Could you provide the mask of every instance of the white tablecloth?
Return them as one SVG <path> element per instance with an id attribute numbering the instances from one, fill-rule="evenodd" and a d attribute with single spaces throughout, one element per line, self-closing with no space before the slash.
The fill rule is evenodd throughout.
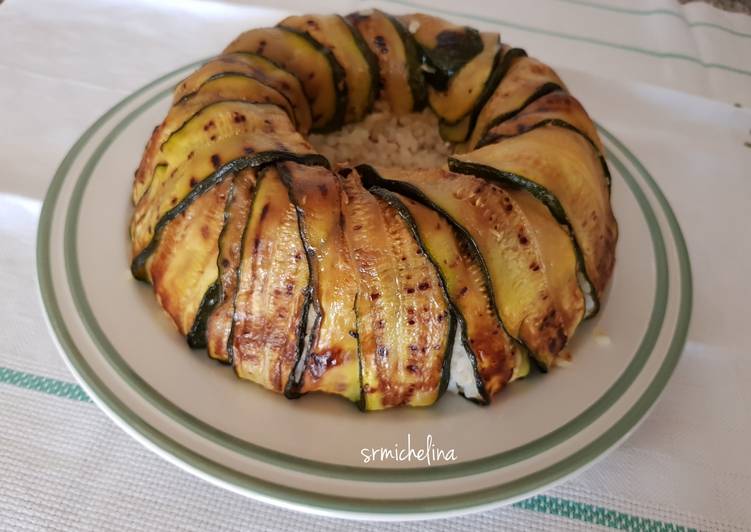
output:
<path id="1" fill-rule="evenodd" d="M 573 87 L 589 86 L 582 98 L 593 115 L 627 144 L 647 166 L 667 195 L 686 234 L 693 267 L 695 308 L 687 348 L 668 388 L 644 424 L 618 449 L 584 473 L 545 494 L 511 507 L 454 519 L 403 525 L 402 530 L 576 529 L 603 526 L 628 529 L 673 530 L 682 526 L 722 530 L 751 529 L 751 328 L 748 324 L 751 181 L 751 102 L 751 17 L 721 12 L 698 2 L 682 6 L 673 1 L 538 0 L 533 2 L 394 0 L 377 4 L 390 11 L 430 10 L 482 28 L 499 28 L 503 37 L 556 66 L 573 68 L 602 77 L 594 83 L 575 73 L 565 80 Z M 275 22 L 288 11 L 346 11 L 375 4 L 339 0 L 316 6 L 297 0 L 265 1 L 265 8 L 237 2 L 117 0 L 7 0 L 0 5 L 0 391 L 0 530 L 151 530 L 206 529 L 365 530 L 377 525 L 313 517 L 272 507 L 225 492 L 170 465 L 132 441 L 89 401 L 65 368 L 46 329 L 37 293 L 34 259 L 35 232 L 40 203 L 57 164 L 84 129 L 119 99 L 162 73 L 220 50 L 240 30 Z M 378 529 L 397 530 L 398 525 L 380 525 Z"/>

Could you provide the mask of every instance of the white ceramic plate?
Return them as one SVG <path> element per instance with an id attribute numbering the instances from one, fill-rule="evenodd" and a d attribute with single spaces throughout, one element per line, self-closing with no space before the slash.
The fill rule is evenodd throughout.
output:
<path id="1" fill-rule="evenodd" d="M 151 129 L 166 114 L 173 85 L 197 65 L 192 64 L 160 78 L 122 101 L 93 125 L 73 147 L 54 177 L 41 215 L 38 239 L 38 274 L 48 318 L 66 361 L 94 401 L 131 435 L 167 459 L 216 484 L 262 500 L 319 513 L 372 518 L 407 518 L 454 514 L 507 503 L 525 497 L 581 469 L 623 439 L 644 416 L 666 384 L 684 345 L 691 307 L 690 267 L 682 235 L 667 201 L 638 159 L 610 132 L 601 128 L 613 177 L 612 198 L 620 229 L 615 273 L 601 314 L 581 327 L 573 342 L 574 365 L 513 384 L 485 409 L 450 394 L 433 407 L 364 414 L 342 399 L 309 396 L 293 402 L 236 378 L 233 371 L 208 359 L 203 351 L 190 351 L 162 313 L 147 285 L 135 281 L 129 273 L 127 227 L 132 174 Z M 363 449 L 391 449 L 424 448 L 430 436 L 434 451 L 453 452 L 455 460 L 419 461 L 373 460 L 365 464 Z"/>

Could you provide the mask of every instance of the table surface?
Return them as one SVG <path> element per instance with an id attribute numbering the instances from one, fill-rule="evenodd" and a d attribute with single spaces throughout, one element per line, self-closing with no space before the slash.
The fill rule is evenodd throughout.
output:
<path id="1" fill-rule="evenodd" d="M 680 4 L 676 1 L 537 0 L 533 2 L 464 0 L 460 6 L 448 1 L 389 0 L 378 3 L 336 0 L 316 9 L 298 0 L 243 2 L 118 0 L 6 1 L 0 5 L 0 292 L 3 296 L 0 326 L 0 530 L 157 530 L 252 529 L 307 530 L 460 530 L 617 528 L 639 530 L 713 529 L 751 530 L 751 386 L 751 328 L 747 323 L 748 270 L 751 247 L 747 231 L 751 214 L 751 20 L 748 15 L 720 11 L 704 3 Z M 34 262 L 36 226 L 42 199 L 57 165 L 83 130 L 120 99 L 163 73 L 216 52 L 243 29 L 274 23 L 290 11 L 347 11 L 376 5 L 392 12 L 419 10 L 450 17 L 481 28 L 500 30 L 503 39 L 519 45 L 554 66 L 582 71 L 570 83 L 594 74 L 602 93 L 584 101 L 596 119 L 624 140 L 650 170 L 670 200 L 685 233 L 693 265 L 695 304 L 688 344 L 671 382 L 647 419 L 624 444 L 588 470 L 549 491 L 507 508 L 456 518 L 409 524 L 356 523 L 287 511 L 237 496 L 189 475 L 138 445 L 95 407 L 67 371 L 46 328 L 37 288 Z"/>

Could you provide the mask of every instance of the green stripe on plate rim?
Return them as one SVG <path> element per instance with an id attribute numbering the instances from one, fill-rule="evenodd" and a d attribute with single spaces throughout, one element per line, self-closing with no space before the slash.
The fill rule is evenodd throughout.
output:
<path id="1" fill-rule="evenodd" d="M 564 498 L 545 495 L 538 495 L 512 504 L 516 508 L 608 527 L 623 530 L 687 531 L 683 526 L 633 515 L 599 506 Z M 38 392 L 57 397 L 88 403 L 93 403 L 79 384 L 0 366 L 0 383 Z"/>
<path id="2" fill-rule="evenodd" d="M 600 417 L 626 392 L 643 368 L 659 336 L 664 319 L 669 285 L 664 241 L 654 214 L 644 194 L 620 161 L 609 153 L 611 161 L 620 171 L 638 202 L 650 229 L 657 266 L 656 293 L 649 323 L 636 354 L 622 374 L 602 397 L 571 421 L 534 441 L 507 451 L 479 459 L 453 464 L 435 465 L 426 471 L 418 468 L 374 468 L 337 465 L 302 458 L 259 446 L 230 435 L 194 417 L 173 404 L 134 372 L 108 339 L 92 311 L 84 290 L 76 253 L 78 220 L 81 202 L 87 185 L 100 158 L 129 124 L 142 113 L 170 93 L 169 87 L 151 96 L 141 105 L 129 113 L 107 133 L 85 164 L 72 194 L 67 213 L 64 236 L 66 271 L 76 307 L 89 334 L 112 368 L 136 391 L 153 406 L 176 422 L 214 443 L 253 459 L 315 475 L 373 482 L 410 482 L 453 478 L 482 473 L 510 465 L 541 453 L 559 444 L 578 433 Z"/>
<path id="3" fill-rule="evenodd" d="M 143 93 L 194 66 L 197 62 L 167 74 L 127 97 L 105 114 L 82 135 L 62 162 L 53 179 L 41 212 L 37 243 L 37 266 L 41 294 L 49 322 L 67 356 L 67 360 L 89 394 L 102 408 L 130 428 L 140 438 L 171 456 L 196 473 L 225 485 L 262 498 L 283 501 L 299 507 L 328 511 L 380 514 L 409 514 L 442 513 L 491 505 L 518 498 L 568 475 L 585 465 L 618 442 L 641 418 L 662 391 L 678 360 L 685 343 L 692 305 L 691 274 L 685 243 L 676 219 L 666 199 L 642 164 L 611 134 L 602 128 L 603 133 L 635 167 L 654 194 L 664 213 L 675 243 L 681 277 L 677 325 L 665 359 L 643 395 L 615 425 L 583 448 L 556 464 L 527 476 L 502 485 L 457 495 L 418 499 L 377 500 L 326 495 L 283 486 L 239 472 L 200 455 L 160 432 L 133 413 L 120 399 L 110 393 L 106 385 L 90 367 L 76 346 L 62 318 L 54 290 L 50 265 L 50 233 L 53 214 L 63 181 L 80 151 L 91 138 L 110 118 Z M 363 470 L 325 464 L 327 476 L 331 476 L 331 468 Z M 653 245 L 662 238 L 660 231 L 653 231 Z M 293 469 L 300 465 L 283 461 L 282 466 Z M 367 470 L 367 481 L 373 481 L 374 470 Z M 66 221 L 66 234 L 72 227 L 70 215 Z M 619 172 L 626 167 L 618 160 Z M 611 162 L 616 161 L 615 154 L 610 152 Z M 667 293 L 667 285 L 663 283 L 662 287 Z M 87 165 L 93 170 L 90 159 Z"/>
<path id="4" fill-rule="evenodd" d="M 751 77 L 751 71 L 723 64 L 704 61 L 696 57 L 676 52 L 663 52 L 635 46 L 611 42 L 596 38 L 577 35 L 525 25 L 488 16 L 484 16 L 420 4 L 404 0 L 380 0 L 381 2 L 404 6 L 442 15 L 494 24 L 498 26 L 507 27 L 531 33 L 550 36 L 567 40 L 586 43 L 640 54 L 663 59 L 672 59 L 690 62 L 706 68 L 721 70 Z"/>

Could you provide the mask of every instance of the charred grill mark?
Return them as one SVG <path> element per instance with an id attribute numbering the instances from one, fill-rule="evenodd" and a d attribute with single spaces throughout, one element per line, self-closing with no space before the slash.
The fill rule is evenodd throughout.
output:
<path id="1" fill-rule="evenodd" d="M 540 322 L 538 327 L 543 345 L 539 346 L 546 349 L 550 355 L 554 357 L 565 347 L 567 340 L 567 336 L 564 331 L 563 323 L 556 309 L 551 309 Z M 547 340 L 543 339 L 547 336 Z"/>
<path id="2" fill-rule="evenodd" d="M 388 54 L 389 50 L 385 38 L 381 35 L 376 35 L 373 40 L 374 45 L 380 54 L 384 55 Z"/>

